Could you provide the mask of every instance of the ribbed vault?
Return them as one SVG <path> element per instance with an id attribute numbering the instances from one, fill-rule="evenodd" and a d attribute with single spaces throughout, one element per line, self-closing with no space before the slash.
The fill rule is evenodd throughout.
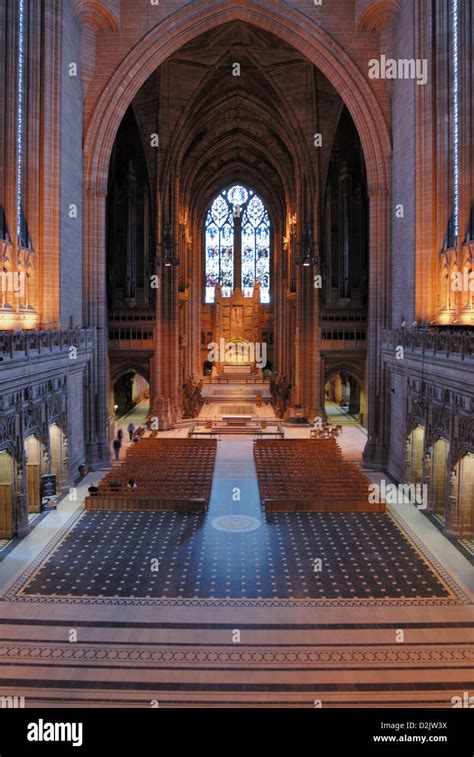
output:
<path id="1" fill-rule="evenodd" d="M 161 151 L 156 168 L 156 156 L 150 153 L 151 173 L 157 171 L 157 184 L 164 199 L 176 189 L 169 184 L 169 177 L 179 177 L 180 205 L 187 207 L 190 219 L 202 219 L 211 199 L 221 187 L 236 181 L 243 181 L 252 186 L 265 200 L 275 223 L 282 228 L 286 209 L 295 207 L 295 178 L 305 173 L 308 196 L 316 196 L 318 171 L 327 158 L 328 149 L 316 157 L 312 141 L 314 132 L 319 126 L 319 101 L 332 130 L 341 111 L 341 99 L 321 73 L 316 83 L 313 66 L 292 47 L 270 33 L 243 22 L 234 22 L 200 35 L 171 56 L 148 80 L 133 102 L 138 118 L 145 124 L 151 119 L 147 112 L 159 112 Z M 236 76 L 236 63 L 241 68 Z"/>

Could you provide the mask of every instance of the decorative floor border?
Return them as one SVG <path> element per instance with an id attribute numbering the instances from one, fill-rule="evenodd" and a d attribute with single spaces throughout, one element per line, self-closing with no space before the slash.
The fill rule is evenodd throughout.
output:
<path id="1" fill-rule="evenodd" d="M 448 598 L 429 598 L 423 597 L 391 599 L 341 598 L 324 599 L 320 598 L 210 598 L 189 597 L 185 598 L 121 597 L 62 596 L 56 595 L 23 594 L 22 591 L 33 576 L 60 545 L 63 540 L 86 511 L 82 507 L 75 511 L 30 564 L 7 588 L 0 601 L 12 601 L 22 603 L 72 605 L 107 606 L 164 607 L 180 607 L 198 608 L 202 607 L 223 608 L 288 608 L 387 607 L 430 607 L 472 605 L 472 599 L 458 584 L 439 561 L 431 553 L 423 542 L 410 528 L 399 513 L 387 505 L 387 513 L 420 556 L 443 583 L 452 596 Z"/>
<path id="2" fill-rule="evenodd" d="M 19 659 L 34 660 L 43 666 L 45 660 L 62 661 L 81 661 L 105 663 L 116 663 L 133 662 L 134 665 L 156 663 L 207 664 L 215 665 L 230 664 L 255 664 L 302 665 L 319 664 L 326 665 L 329 672 L 334 665 L 400 665 L 414 663 L 422 663 L 427 666 L 431 663 L 453 663 L 460 666 L 464 663 L 472 663 L 474 659 L 474 649 L 468 645 L 464 647 L 411 647 L 397 644 L 385 649 L 360 647 L 356 642 L 352 647 L 340 648 L 328 645 L 323 648 L 306 649 L 297 646 L 287 649 L 270 644 L 266 647 L 257 649 L 243 645 L 239 648 L 227 649 L 217 645 L 209 648 L 173 648 L 161 643 L 150 643 L 144 648 L 124 643 L 112 648 L 104 643 L 87 644 L 83 646 L 66 642 L 48 645 L 22 641 L 16 644 L 2 644 L 0 651 L 0 661 L 8 664 Z M 230 673 L 235 672 L 236 668 L 229 668 Z"/>
<path id="3" fill-rule="evenodd" d="M 474 560 L 474 538 L 459 538 L 448 536 L 443 533 L 445 526 L 444 518 L 438 514 L 430 512 L 424 512 L 425 517 L 436 527 L 438 531 L 442 533 L 445 538 L 469 561 L 473 564 Z"/>

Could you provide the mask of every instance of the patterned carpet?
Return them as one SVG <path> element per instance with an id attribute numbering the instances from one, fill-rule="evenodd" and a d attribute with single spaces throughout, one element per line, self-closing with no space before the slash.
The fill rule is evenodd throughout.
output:
<path id="1" fill-rule="evenodd" d="M 229 514 L 218 523 L 207 515 L 160 512 L 97 511 L 83 513 L 69 530 L 61 535 L 54 549 L 46 552 L 13 589 L 16 596 L 131 598 L 228 599 L 286 599 L 383 600 L 456 599 L 454 589 L 422 552 L 401 530 L 393 518 L 386 514 L 351 514 L 307 513 L 266 515 L 266 521 Z"/>

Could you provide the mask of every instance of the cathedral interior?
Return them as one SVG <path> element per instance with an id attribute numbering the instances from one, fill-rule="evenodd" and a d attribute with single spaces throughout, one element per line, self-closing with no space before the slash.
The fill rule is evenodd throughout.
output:
<path id="1" fill-rule="evenodd" d="M 190 0 L 8 0 L 0 1 L 0 534 L 1 702 L 24 698 L 30 707 L 174 707 L 449 708 L 473 688 L 474 420 L 474 335 L 473 6 L 470 0 Z"/>

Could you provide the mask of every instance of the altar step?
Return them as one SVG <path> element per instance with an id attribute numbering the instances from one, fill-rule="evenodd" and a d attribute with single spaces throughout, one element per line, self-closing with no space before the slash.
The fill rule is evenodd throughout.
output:
<path id="1" fill-rule="evenodd" d="M 207 385 L 202 387 L 202 397 L 209 402 L 234 402 L 255 404 L 257 395 L 261 396 L 263 400 L 269 400 L 271 396 L 268 385 L 242 385 L 230 384 L 226 386 Z"/>
<path id="2" fill-rule="evenodd" d="M 215 438 L 219 439 L 223 436 L 228 435 L 244 435 L 259 438 L 284 438 L 284 431 L 280 422 L 268 422 L 268 419 L 263 418 L 260 420 L 253 418 L 245 419 L 236 417 L 223 420 L 215 420 L 207 423 L 196 421 L 190 426 L 188 434 L 189 438 Z"/>

